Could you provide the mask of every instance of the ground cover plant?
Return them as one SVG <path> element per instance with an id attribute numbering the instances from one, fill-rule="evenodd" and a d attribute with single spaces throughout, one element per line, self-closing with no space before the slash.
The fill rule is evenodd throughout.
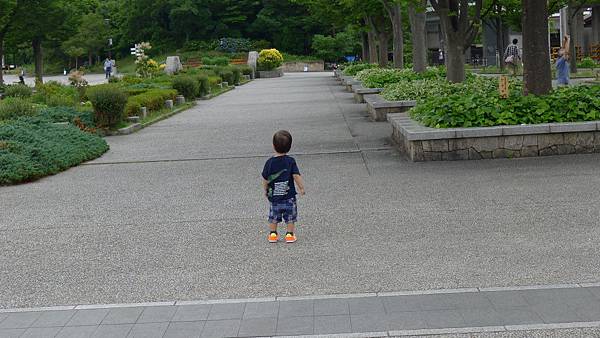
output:
<path id="1" fill-rule="evenodd" d="M 363 63 L 354 63 L 348 65 L 344 67 L 343 72 L 345 75 L 350 76 L 354 76 L 358 74 L 361 71 L 368 69 L 379 68 L 379 65 L 375 64 Z"/>
<path id="2" fill-rule="evenodd" d="M 409 112 L 414 119 L 429 127 L 440 128 L 463 127 L 485 127 L 489 126 L 587 121 L 600 120 L 600 85 L 583 85 L 573 87 L 561 88 L 551 91 L 549 95 L 539 96 L 531 95 L 523 96 L 519 90 L 512 90 L 510 98 L 502 99 L 497 92 L 476 91 L 470 92 L 464 90 L 449 94 L 428 96 Z"/>
<path id="3" fill-rule="evenodd" d="M 389 84 L 419 80 L 434 79 L 438 80 L 445 79 L 446 75 L 446 70 L 442 67 L 428 67 L 424 73 L 417 73 L 409 69 L 398 69 L 376 68 L 370 68 L 359 71 L 356 75 L 356 79 L 362 82 L 365 87 L 372 88 L 383 88 Z"/>

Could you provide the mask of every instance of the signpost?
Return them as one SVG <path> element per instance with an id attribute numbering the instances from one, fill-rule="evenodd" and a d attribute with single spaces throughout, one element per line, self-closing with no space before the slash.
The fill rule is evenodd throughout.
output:
<path id="1" fill-rule="evenodd" d="M 501 98 L 506 99 L 509 97 L 509 86 L 508 77 L 504 75 L 499 77 L 499 93 Z"/>

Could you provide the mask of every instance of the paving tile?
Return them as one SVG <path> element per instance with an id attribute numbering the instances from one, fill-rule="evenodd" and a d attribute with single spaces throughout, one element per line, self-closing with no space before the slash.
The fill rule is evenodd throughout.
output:
<path id="1" fill-rule="evenodd" d="M 232 303 L 230 304 L 216 304 L 212 305 L 209 313 L 208 320 L 214 320 L 237 319 L 242 319 L 246 303 Z"/>
<path id="2" fill-rule="evenodd" d="M 325 316 L 314 316 L 314 334 L 331 334 L 348 333 L 352 332 L 350 317 L 349 315 L 329 315 Z"/>
<path id="3" fill-rule="evenodd" d="M 190 321 L 186 322 L 171 322 L 168 327 L 165 333 L 164 338 L 199 338 L 205 325 L 205 321 Z"/>
<path id="4" fill-rule="evenodd" d="M 56 336 L 56 338 L 83 338 L 92 337 L 92 336 L 97 328 L 97 326 L 71 326 L 67 327 L 63 327 L 60 332 Z"/>
<path id="5" fill-rule="evenodd" d="M 279 317 L 277 324 L 276 335 L 312 335 L 314 331 L 314 317 L 310 316 L 306 316 L 302 317 Z"/>
<path id="6" fill-rule="evenodd" d="M 275 302 L 255 302 L 246 304 L 244 312 L 243 319 L 258 318 L 262 318 L 277 317 L 279 310 L 279 302 L 273 301 Z"/>
<path id="7" fill-rule="evenodd" d="M 108 324 L 106 325 L 115 324 L 135 324 L 144 310 L 144 307 L 130 307 L 128 308 L 118 308 L 110 309 L 106 317 L 103 319 L 102 324 Z"/>
<path id="8" fill-rule="evenodd" d="M 419 302 L 419 306 L 422 311 L 445 310 L 455 309 L 456 307 L 448 302 L 446 295 L 440 294 L 435 294 L 431 295 L 423 295 L 415 296 Z"/>
<path id="9" fill-rule="evenodd" d="M 586 320 L 579 316 L 578 315 L 575 309 L 568 306 L 568 305 L 549 307 L 544 305 L 531 307 L 540 317 L 545 323 L 561 323 L 578 322 L 584 321 Z"/>
<path id="10" fill-rule="evenodd" d="M 385 309 L 382 302 L 381 297 L 365 297 L 363 298 L 352 298 L 348 300 L 350 314 L 356 315 L 369 313 L 370 314 L 378 313 L 383 314 L 385 313 Z"/>
<path id="11" fill-rule="evenodd" d="M 536 324 L 540 324 L 544 323 L 537 313 L 528 307 L 524 307 L 520 308 L 509 308 L 495 309 L 500 315 L 505 325 L 515 325 Z"/>
<path id="12" fill-rule="evenodd" d="M 482 296 L 483 295 L 490 300 L 490 301 L 496 309 L 507 308 L 524 307 L 528 307 L 530 303 L 528 303 L 523 295 L 525 291 L 495 291 L 493 292 L 482 292 Z"/>
<path id="13" fill-rule="evenodd" d="M 500 326 L 504 325 L 503 318 L 495 309 L 491 308 L 476 308 L 472 309 L 458 309 L 467 327 L 473 327 L 496 326 Z"/>
<path id="14" fill-rule="evenodd" d="M 422 313 L 427 324 L 428 328 L 449 328 L 464 327 L 465 325 L 464 319 L 458 310 L 435 310 L 433 311 L 426 311 L 422 312 Z"/>
<path id="15" fill-rule="evenodd" d="M 600 287 L 588 287 L 584 288 L 586 289 L 592 293 L 596 298 L 600 299 Z"/>
<path id="16" fill-rule="evenodd" d="M 7 313 L 0 313 L 0 323 L 9 316 L 8 315 Z"/>
<path id="17" fill-rule="evenodd" d="M 19 338 L 26 330 L 27 329 L 0 329 L 0 338 Z"/>
<path id="18" fill-rule="evenodd" d="M 71 318 L 65 326 L 80 326 L 95 325 L 99 325 L 106 316 L 110 310 L 107 309 L 92 309 L 88 310 L 77 310 L 75 314 Z"/>
<path id="19" fill-rule="evenodd" d="M 284 301 L 280 302 L 279 309 L 279 317 L 282 318 L 292 317 L 309 316 L 314 316 L 314 300 L 299 300 L 297 301 Z"/>
<path id="20" fill-rule="evenodd" d="M 153 338 L 155 337 L 160 338 L 163 336 L 169 325 L 169 323 L 165 322 L 158 323 L 140 323 L 134 324 L 127 338 Z"/>
<path id="21" fill-rule="evenodd" d="M 477 292 L 478 293 L 466 293 L 446 294 L 443 298 L 445 303 L 453 308 L 458 309 L 478 309 L 493 308 L 493 305 L 489 299 L 483 295 Z"/>
<path id="22" fill-rule="evenodd" d="M 47 311 L 43 312 L 39 318 L 32 324 L 32 327 L 61 327 L 66 325 L 76 312 L 75 310 L 66 310 L 62 311 Z"/>
<path id="23" fill-rule="evenodd" d="M 352 332 L 377 332 L 386 331 L 387 327 L 387 319 L 385 313 L 367 313 L 365 314 L 359 314 L 357 315 L 351 314 L 351 322 Z"/>
<path id="24" fill-rule="evenodd" d="M 177 308 L 174 306 L 155 306 L 153 307 L 146 307 L 138 319 L 136 323 L 152 323 L 169 322 L 173 317 Z"/>
<path id="25" fill-rule="evenodd" d="M 579 306 L 575 308 L 576 311 L 579 316 L 587 321 L 600 321 L 600 303 L 593 303 L 595 304 L 590 304 Z"/>
<path id="26" fill-rule="evenodd" d="M 201 336 L 202 338 L 223 337 L 236 337 L 239 330 L 241 319 L 231 319 L 229 320 L 225 320 L 207 321 L 204 326 Z"/>
<path id="27" fill-rule="evenodd" d="M 24 312 L 20 313 L 10 313 L 0 324 L 0 329 L 8 328 L 12 329 L 19 328 L 28 328 L 41 316 L 42 312 Z"/>
<path id="28" fill-rule="evenodd" d="M 571 288 L 567 289 L 553 289 L 529 290 L 524 293 L 524 297 L 531 306 L 549 306 L 558 305 L 566 303 L 572 304 L 593 299 L 594 295 L 588 290 L 584 288 Z"/>
<path id="29" fill-rule="evenodd" d="M 386 314 L 387 324 L 387 330 L 404 330 L 423 329 L 428 327 L 422 312 L 397 312 L 393 313 Z"/>
<path id="30" fill-rule="evenodd" d="M 269 318 L 254 318 L 242 320 L 239 330 L 238 335 L 240 337 L 248 337 L 267 336 L 271 336 L 276 333 L 277 321 L 277 317 L 273 317 Z"/>
<path id="31" fill-rule="evenodd" d="M 349 305 L 347 299 L 319 299 L 314 301 L 314 315 L 317 316 L 342 315 L 349 315 Z"/>
<path id="32" fill-rule="evenodd" d="M 420 302 L 417 296 L 387 296 L 385 297 L 381 297 L 386 311 L 388 313 L 404 312 L 413 311 L 421 311 Z"/>
<path id="33" fill-rule="evenodd" d="M 47 327 L 43 328 L 30 328 L 26 330 L 20 338 L 52 338 L 56 336 L 62 328 L 63 327 Z"/>
<path id="34" fill-rule="evenodd" d="M 134 325 L 132 324 L 116 324 L 104 325 L 105 324 L 98 326 L 92 337 L 95 338 L 126 338 L 131 331 Z"/>
<path id="35" fill-rule="evenodd" d="M 188 305 L 184 306 L 178 306 L 174 315 L 171 321 L 175 322 L 180 321 L 202 321 L 207 320 L 211 307 L 211 305 Z"/>

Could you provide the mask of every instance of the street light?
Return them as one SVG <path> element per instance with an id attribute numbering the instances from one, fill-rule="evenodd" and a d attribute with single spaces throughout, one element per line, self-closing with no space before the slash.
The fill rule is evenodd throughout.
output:
<path id="1" fill-rule="evenodd" d="M 112 59 L 112 55 L 111 55 L 113 43 L 113 41 L 112 37 L 108 39 L 108 56 L 111 61 Z M 110 19 L 104 19 L 106 25 L 110 28 Z"/>

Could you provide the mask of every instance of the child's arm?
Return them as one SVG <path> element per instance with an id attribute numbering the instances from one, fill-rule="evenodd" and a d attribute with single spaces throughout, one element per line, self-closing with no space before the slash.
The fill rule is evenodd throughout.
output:
<path id="1" fill-rule="evenodd" d="M 263 178 L 262 181 L 262 183 L 264 194 L 267 198 L 268 196 L 268 181 Z"/>
<path id="2" fill-rule="evenodd" d="M 295 174 L 294 173 L 293 178 L 295 183 L 298 187 L 298 191 L 302 196 L 305 195 L 305 192 L 303 179 L 301 175 Z"/>

